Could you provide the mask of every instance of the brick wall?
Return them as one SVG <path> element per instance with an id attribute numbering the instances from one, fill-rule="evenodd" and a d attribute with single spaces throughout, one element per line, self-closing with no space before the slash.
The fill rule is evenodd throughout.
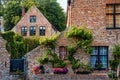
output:
<path id="1" fill-rule="evenodd" d="M 120 0 L 73 0 L 75 1 L 73 2 L 72 3 L 68 8 L 68 14 L 67 14 L 69 17 L 67 21 L 67 23 L 68 27 L 74 25 L 78 26 L 78 27 L 82 26 L 86 26 L 88 28 L 92 30 L 93 34 L 93 39 L 94 39 L 92 43 L 92 46 L 108 46 L 109 50 L 108 49 L 109 54 L 108 55 L 108 59 L 112 59 L 113 58 L 112 55 L 113 49 L 115 44 L 116 44 L 120 43 L 120 30 L 118 29 L 110 29 L 108 30 L 106 26 L 106 3 L 120 3 L 119 1 L 120 1 Z"/>

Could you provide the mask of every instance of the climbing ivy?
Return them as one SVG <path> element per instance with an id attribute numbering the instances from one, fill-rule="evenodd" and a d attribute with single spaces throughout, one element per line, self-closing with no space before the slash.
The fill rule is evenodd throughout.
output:
<path id="1" fill-rule="evenodd" d="M 23 57 L 26 52 L 26 47 L 24 38 L 20 35 L 19 34 L 15 34 L 15 33 L 11 31 L 6 31 L 8 32 L 2 33 L 2 37 L 7 41 L 6 46 L 7 51 L 11 53 L 11 59 L 18 59 Z"/>
<path id="2" fill-rule="evenodd" d="M 120 45 L 115 45 L 113 52 L 113 55 L 115 59 L 120 59 Z"/>
<path id="3" fill-rule="evenodd" d="M 54 36 L 47 38 L 49 37 L 43 37 L 39 39 L 39 43 L 48 47 L 53 48 L 51 49 L 55 48 L 56 42 L 57 38 L 58 40 L 59 34 L 55 34 L 57 35 L 52 35 Z"/>
<path id="4" fill-rule="evenodd" d="M 90 44 L 92 41 L 92 31 L 88 29 L 85 27 L 81 27 L 77 28 L 76 26 L 72 26 L 72 28 L 64 35 L 68 38 L 73 38 L 76 44 L 76 47 L 80 47 L 84 49 L 86 52 L 87 53 L 91 53 L 92 49 L 90 46 Z"/>

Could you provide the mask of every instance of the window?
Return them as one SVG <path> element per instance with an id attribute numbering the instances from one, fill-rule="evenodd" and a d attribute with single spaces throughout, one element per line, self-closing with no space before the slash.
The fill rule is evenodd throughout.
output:
<path id="1" fill-rule="evenodd" d="M 106 15 L 107 27 L 108 29 L 112 28 L 116 29 L 115 28 L 117 29 L 118 27 L 120 30 L 120 4 L 107 4 L 106 7 Z"/>
<path id="2" fill-rule="evenodd" d="M 90 60 L 91 66 L 92 68 L 96 69 L 98 65 L 101 65 L 101 69 L 106 69 L 108 66 L 108 47 L 93 47 L 93 51 L 91 55 L 91 62 Z"/>
<path id="3" fill-rule="evenodd" d="M 35 26 L 31 26 L 30 29 L 30 36 L 32 36 L 36 35 L 36 27 Z"/>
<path id="4" fill-rule="evenodd" d="M 60 46 L 59 49 L 59 58 L 63 60 L 67 59 L 67 50 L 64 46 Z"/>
<path id="5" fill-rule="evenodd" d="M 45 26 L 40 26 L 39 34 L 40 36 L 44 36 L 45 34 Z"/>
<path id="6" fill-rule="evenodd" d="M 21 34 L 22 36 L 26 36 L 27 34 L 27 27 L 25 26 L 24 25 L 21 29 Z"/>
<path id="7" fill-rule="evenodd" d="M 30 16 L 30 23 L 35 23 L 36 21 L 36 16 Z"/>

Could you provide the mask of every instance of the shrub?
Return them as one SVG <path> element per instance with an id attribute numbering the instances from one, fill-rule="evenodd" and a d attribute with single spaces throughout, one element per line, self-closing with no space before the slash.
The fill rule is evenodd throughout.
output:
<path id="1" fill-rule="evenodd" d="M 113 70 L 117 70 L 118 64 L 119 66 L 119 61 L 117 60 L 109 60 L 110 66 L 112 71 Z"/>
<path id="2" fill-rule="evenodd" d="M 48 60 L 48 55 L 43 56 L 45 57 L 38 57 L 37 59 L 40 64 L 44 64 L 48 62 L 49 58 Z"/>
<path id="3" fill-rule="evenodd" d="M 59 34 L 55 35 L 53 35 L 53 36 L 49 38 L 45 37 L 40 38 L 39 43 L 48 47 L 53 48 L 51 49 L 55 48 L 57 38 L 59 37 Z"/>
<path id="4" fill-rule="evenodd" d="M 86 28 L 87 27 L 82 27 L 78 28 L 74 26 L 66 33 L 66 35 L 65 36 L 69 38 L 73 38 L 76 44 L 76 47 L 80 47 L 84 49 L 86 52 L 87 53 L 91 53 L 92 51 L 92 47 L 91 49 L 90 44 L 92 41 L 92 31 Z"/>
<path id="5" fill-rule="evenodd" d="M 6 46 L 7 51 L 11 53 L 11 59 L 18 59 L 23 57 L 26 52 L 26 47 L 24 38 L 20 35 L 19 34 L 15 34 L 15 33 L 11 31 L 6 31 L 8 32 L 2 33 L 2 37 L 7 41 Z"/>
<path id="6" fill-rule="evenodd" d="M 27 49 L 26 51 L 28 52 L 39 46 L 39 37 L 28 37 L 30 38 L 25 38 L 25 41 Z"/>
<path id="7" fill-rule="evenodd" d="M 113 52 L 113 55 L 115 59 L 120 59 L 120 46 L 119 45 L 115 45 Z"/>
<path id="8" fill-rule="evenodd" d="M 80 65 L 78 61 L 79 60 L 74 60 L 72 63 L 72 69 L 75 70 L 73 69 L 77 69 L 81 66 Z"/>

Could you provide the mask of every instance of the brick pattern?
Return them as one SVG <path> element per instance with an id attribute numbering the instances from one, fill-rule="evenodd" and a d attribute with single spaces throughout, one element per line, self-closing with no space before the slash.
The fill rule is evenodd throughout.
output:
<path id="1" fill-rule="evenodd" d="M 120 3 L 120 0 L 74 0 L 74 1 L 68 8 L 67 16 L 68 16 L 67 20 L 67 24 L 68 26 L 66 27 L 70 28 L 70 26 L 75 25 L 78 27 L 82 26 L 86 26 L 88 29 L 92 30 L 93 34 L 93 41 L 91 45 L 92 46 L 108 46 L 109 50 L 108 53 L 109 51 L 108 59 L 112 59 L 113 58 L 112 55 L 113 49 L 115 44 L 119 44 L 120 42 L 120 30 L 118 29 L 110 29 L 108 30 L 106 26 L 106 3 Z"/>

